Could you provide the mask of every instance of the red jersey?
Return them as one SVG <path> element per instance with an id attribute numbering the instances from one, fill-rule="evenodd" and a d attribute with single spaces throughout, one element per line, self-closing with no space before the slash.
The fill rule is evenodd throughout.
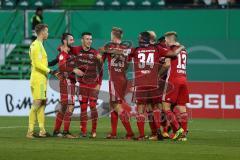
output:
<path id="1" fill-rule="evenodd" d="M 144 87 L 150 86 L 153 87 L 157 87 L 158 85 L 158 73 L 160 66 L 160 59 L 167 54 L 168 51 L 169 50 L 160 46 L 153 45 L 149 45 L 146 47 L 140 47 L 133 49 L 132 50 L 130 55 L 133 57 L 134 65 L 134 71 L 135 75 L 134 76 L 135 86 Z"/>
<path id="2" fill-rule="evenodd" d="M 99 54 L 100 53 L 96 50 L 92 48 L 91 48 L 87 51 L 84 50 L 82 46 L 71 47 L 71 53 L 75 55 L 76 55 L 75 60 L 75 64 L 77 67 L 78 68 L 84 72 L 84 76 L 83 77 L 79 77 L 78 80 L 80 83 L 87 84 L 100 84 L 101 86 L 102 78 L 102 66 L 97 58 L 97 57 Z"/>
<path id="3" fill-rule="evenodd" d="M 182 50 L 178 55 L 178 56 L 171 58 L 171 65 L 168 72 L 170 73 L 168 73 L 169 75 L 169 79 L 173 79 L 179 77 L 185 77 L 185 78 L 187 77 L 186 73 L 187 63 L 187 58 L 188 56 L 186 50 Z"/>
<path id="4" fill-rule="evenodd" d="M 72 56 L 69 54 L 63 51 L 60 51 L 60 49 L 58 49 L 59 51 L 59 55 L 57 56 L 58 62 L 59 71 L 63 74 L 65 78 L 70 78 L 71 80 L 75 80 L 75 76 L 73 72 L 73 68 L 74 69 L 71 65 L 71 64 L 73 60 Z"/>
<path id="5" fill-rule="evenodd" d="M 108 53 L 105 53 L 102 55 L 103 63 L 107 58 L 108 62 L 108 69 L 110 80 L 113 81 L 125 80 L 126 78 L 126 72 L 130 59 L 128 55 Z M 126 46 L 120 44 L 114 43 L 110 43 L 108 49 L 111 50 L 111 49 L 118 50 L 126 49 Z"/>

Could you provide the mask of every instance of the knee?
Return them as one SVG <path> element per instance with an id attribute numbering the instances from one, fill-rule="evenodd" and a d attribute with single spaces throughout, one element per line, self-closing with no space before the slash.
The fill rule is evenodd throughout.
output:
<path id="1" fill-rule="evenodd" d="M 68 109 L 66 110 L 70 113 L 73 113 L 74 109 L 74 105 L 68 105 Z"/>

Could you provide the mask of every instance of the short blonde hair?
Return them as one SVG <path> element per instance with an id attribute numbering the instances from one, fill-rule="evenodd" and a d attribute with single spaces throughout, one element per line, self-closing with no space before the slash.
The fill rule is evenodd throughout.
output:
<path id="1" fill-rule="evenodd" d="M 155 32 L 153 31 L 147 31 L 150 35 L 150 39 L 154 41 L 156 40 L 157 36 Z"/>
<path id="2" fill-rule="evenodd" d="M 173 31 L 168 31 L 170 32 L 166 32 L 164 35 L 165 37 L 175 35 L 173 36 L 177 37 L 177 32 Z"/>
<path id="3" fill-rule="evenodd" d="M 122 38 L 123 30 L 121 28 L 117 27 L 112 27 L 112 34 L 116 37 L 120 39 Z"/>
<path id="4" fill-rule="evenodd" d="M 48 25 L 46 24 L 39 24 L 35 26 L 35 31 L 38 36 L 45 28 L 48 28 Z"/>

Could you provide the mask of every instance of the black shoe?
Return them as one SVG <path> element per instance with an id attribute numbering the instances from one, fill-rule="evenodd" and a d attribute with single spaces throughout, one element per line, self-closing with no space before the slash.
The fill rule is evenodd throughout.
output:
<path id="1" fill-rule="evenodd" d="M 53 137 L 63 137 L 63 134 L 62 133 L 58 131 L 54 131 L 53 133 Z"/>
<path id="2" fill-rule="evenodd" d="M 164 139 L 164 137 L 163 137 L 160 129 L 158 129 L 157 132 L 157 137 L 159 141 L 163 141 Z"/>
<path id="3" fill-rule="evenodd" d="M 63 137 L 66 138 L 73 139 L 77 138 L 77 137 L 73 135 L 68 131 L 64 131 L 63 133 Z"/>

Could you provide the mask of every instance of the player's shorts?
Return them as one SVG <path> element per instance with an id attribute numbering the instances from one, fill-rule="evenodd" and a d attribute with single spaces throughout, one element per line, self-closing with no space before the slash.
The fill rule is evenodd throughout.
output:
<path id="1" fill-rule="evenodd" d="M 173 89 L 169 90 L 167 85 L 164 89 L 164 93 L 163 96 L 162 101 L 170 103 L 174 105 L 187 105 L 185 104 L 189 102 L 189 93 L 187 85 L 187 81 L 185 77 L 177 77 L 172 80 L 168 81 L 173 85 Z"/>
<path id="2" fill-rule="evenodd" d="M 109 90 L 110 98 L 110 102 L 115 103 L 121 104 L 124 100 L 125 94 L 126 94 L 127 84 L 127 80 L 117 81 L 109 80 Z"/>
<path id="3" fill-rule="evenodd" d="M 93 100 L 97 100 L 98 98 L 99 90 L 96 90 L 95 87 L 99 84 L 86 84 L 80 83 L 78 97 L 79 97 L 79 101 L 83 101 L 85 99 Z"/>
<path id="4" fill-rule="evenodd" d="M 37 81 L 31 82 L 31 95 L 32 93 L 33 100 L 46 100 L 47 83 L 47 80 L 43 80 L 41 81 Z"/>
<path id="5" fill-rule="evenodd" d="M 74 105 L 75 103 L 75 81 L 68 79 L 62 79 L 64 80 L 60 80 L 60 100 L 62 105 Z"/>
<path id="6" fill-rule="evenodd" d="M 133 101 L 138 104 L 156 104 L 161 103 L 162 96 L 162 92 L 161 94 L 160 91 L 158 87 L 136 87 L 136 88 L 133 95 Z"/>

